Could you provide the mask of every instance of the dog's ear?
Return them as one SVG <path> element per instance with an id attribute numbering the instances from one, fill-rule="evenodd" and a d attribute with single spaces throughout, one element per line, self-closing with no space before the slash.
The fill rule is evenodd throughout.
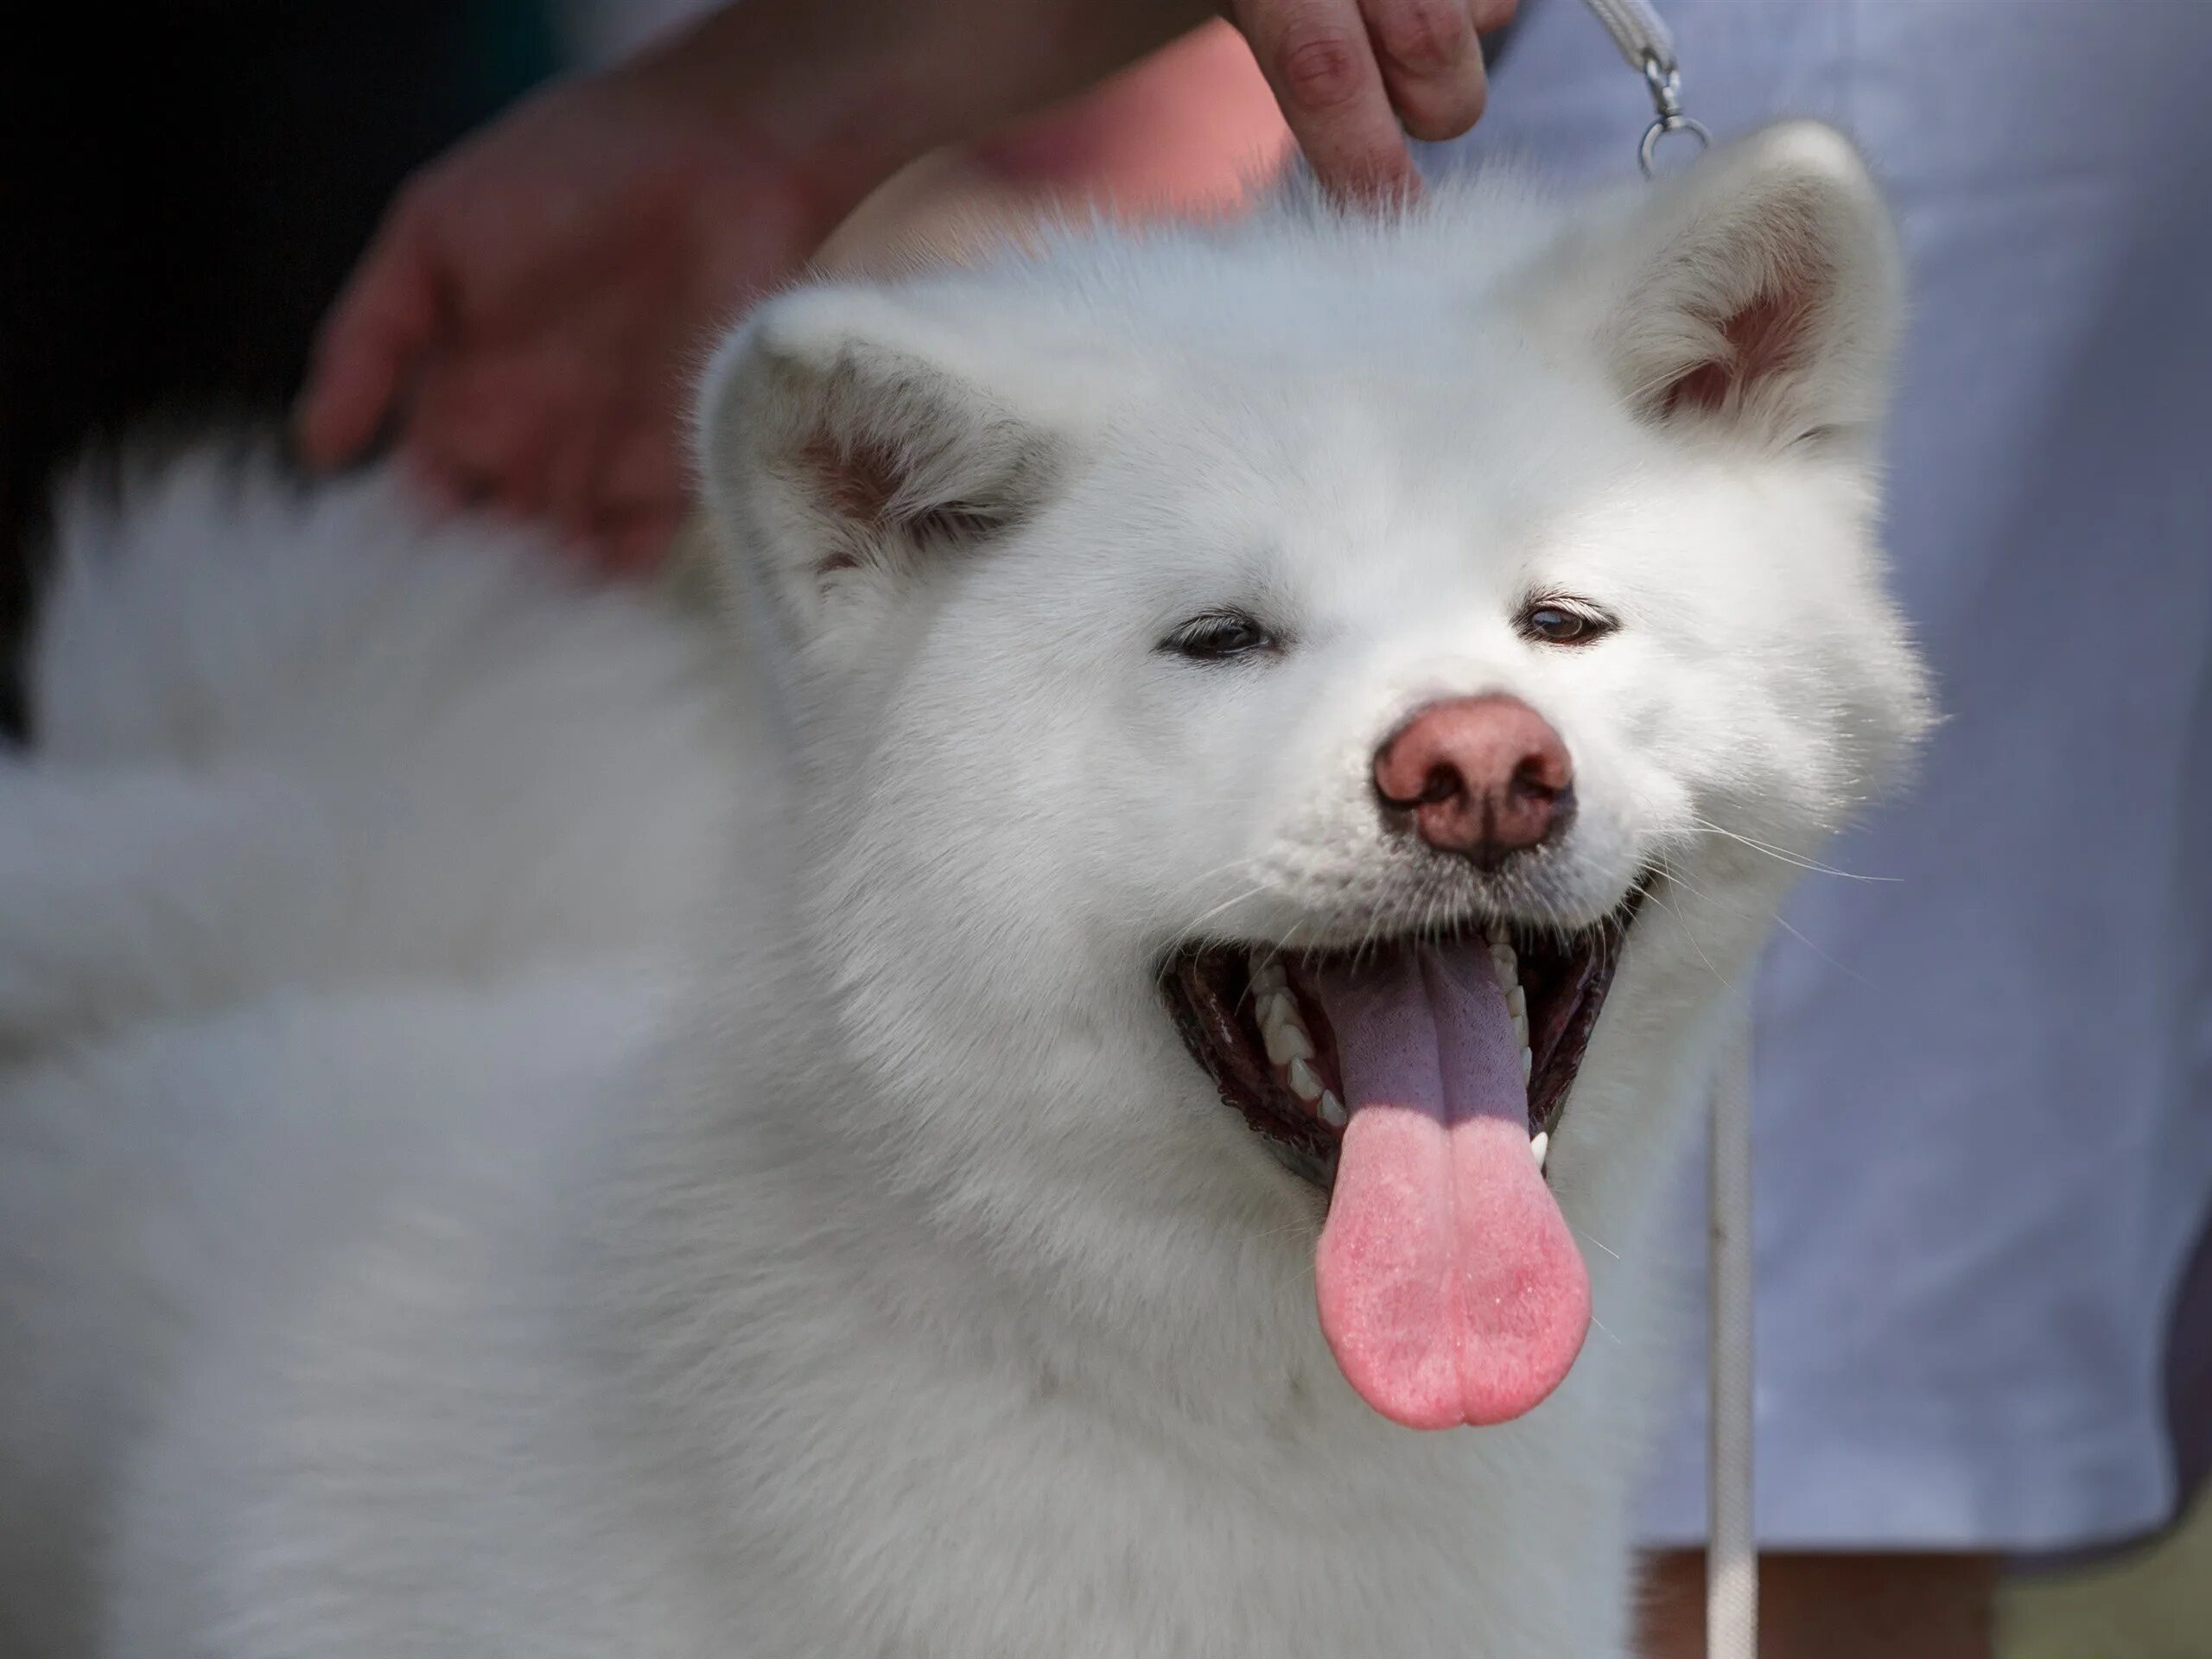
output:
<path id="1" fill-rule="evenodd" d="M 707 378 L 698 437 L 708 499 L 734 551 L 805 621 L 819 620 L 845 592 L 882 592 L 941 561 L 976 553 L 1016 531 L 1047 499 L 1061 469 L 1063 444 L 1042 417 L 1020 408 L 1014 378 L 993 365 L 988 346 L 889 291 L 849 286 L 801 289 L 764 305 L 720 352 Z"/>
<path id="2" fill-rule="evenodd" d="M 1861 441 L 1879 423 L 1901 316 L 1901 276 L 1893 228 L 1873 181 L 1850 143 L 1829 127 L 1795 121 L 1769 128 L 1716 149 L 1688 172 L 1659 185 L 1624 223 L 1616 215 L 1575 228 L 1522 276 L 1522 302 L 1549 327 L 1566 327 L 1594 346 L 1608 373 L 1639 416 L 1658 423 L 1704 426 L 1764 446 Z"/>

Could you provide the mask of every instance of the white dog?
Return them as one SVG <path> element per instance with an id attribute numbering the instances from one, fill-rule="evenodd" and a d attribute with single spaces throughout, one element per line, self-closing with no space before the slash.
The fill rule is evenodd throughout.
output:
<path id="1" fill-rule="evenodd" d="M 889 288 L 818 287 L 762 308 L 713 366 L 700 443 L 746 650 L 640 600 L 587 592 L 482 530 L 425 531 L 385 480 L 304 493 L 205 459 L 170 471 L 118 517 L 78 511 L 35 669 L 41 746 L 0 787 L 0 1646 L 10 1659 L 732 1659 L 1623 1655 L 1639 1402 L 1663 1354 L 1655 1224 L 1729 1004 L 1797 864 L 1900 763 L 1924 719 L 1922 678 L 1881 587 L 1872 458 L 1899 300 L 1887 222 L 1855 156 L 1821 128 L 1763 132 L 1655 192 L 1558 210 L 1498 180 L 1448 184 L 1389 225 L 1287 200 L 1243 227 L 1074 239 L 1038 258 Z"/>

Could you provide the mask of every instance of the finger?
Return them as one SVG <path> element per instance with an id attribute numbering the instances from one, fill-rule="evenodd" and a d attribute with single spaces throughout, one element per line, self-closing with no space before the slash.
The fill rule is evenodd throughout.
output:
<path id="1" fill-rule="evenodd" d="M 442 471 L 461 478 L 517 516 L 532 518 L 546 512 L 551 459 L 561 445 L 559 431 L 565 410 L 523 365 L 474 359 L 460 364 L 437 363 L 426 373 L 410 408 L 407 438 L 412 448 L 435 457 Z"/>
<path id="2" fill-rule="evenodd" d="M 647 509 L 602 520 L 595 528 L 592 541 L 594 561 L 601 569 L 622 576 L 645 576 L 658 569 L 664 561 L 683 523 L 681 514 L 671 509 Z"/>
<path id="3" fill-rule="evenodd" d="M 296 416 L 296 432 L 302 455 L 310 466 L 330 468 L 354 458 L 368 445 L 391 415 L 406 380 L 438 331 L 441 307 L 435 257 L 423 214 L 404 205 L 394 211 L 341 293 L 321 327 Z"/>
<path id="4" fill-rule="evenodd" d="M 1484 60 L 1468 0 L 1364 0 L 1370 37 L 1391 103 L 1406 131 L 1420 140 L 1440 141 L 1458 137 L 1473 127 L 1483 111 L 1486 92 Z"/>
<path id="5" fill-rule="evenodd" d="M 671 414 L 666 411 L 627 416 L 613 428 L 602 474 L 594 493 L 601 512 L 681 512 L 689 493 L 686 469 L 677 445 L 677 429 Z"/>
<path id="6" fill-rule="evenodd" d="M 410 443 L 403 447 L 397 461 L 400 470 L 410 486 L 439 516 L 456 516 L 469 510 L 473 504 L 469 485 L 433 454 Z"/>
<path id="7" fill-rule="evenodd" d="M 574 473 L 556 482 L 556 517 L 570 539 L 583 548 L 594 564 L 609 569 L 634 570 L 637 559 L 657 560 L 658 550 L 652 546 L 654 524 L 677 524 L 685 509 L 689 482 L 675 410 L 648 397 L 636 397 L 612 406 L 593 432 L 590 447 L 575 450 Z"/>
<path id="8" fill-rule="evenodd" d="M 1372 200 L 1402 198 L 1418 192 L 1418 180 L 1356 0 L 1240 0 L 1236 13 L 1289 126 L 1323 185 L 1340 197 Z"/>
<path id="9" fill-rule="evenodd" d="M 584 545 L 593 543 L 595 524 L 602 515 L 601 490 L 615 440 L 613 418 L 602 411 L 563 427 L 551 451 L 547 471 L 544 515 L 569 538 Z"/>

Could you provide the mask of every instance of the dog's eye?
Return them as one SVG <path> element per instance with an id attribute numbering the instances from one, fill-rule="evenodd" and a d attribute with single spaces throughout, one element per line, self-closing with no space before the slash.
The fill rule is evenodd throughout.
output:
<path id="1" fill-rule="evenodd" d="M 1242 611 L 1224 610 L 1202 613 L 1180 624 L 1160 642 L 1160 650 L 1200 661 L 1218 661 L 1250 656 L 1279 649 L 1281 642 L 1259 622 Z"/>
<path id="2" fill-rule="evenodd" d="M 1618 626 L 1613 619 L 1593 606 L 1559 600 L 1534 601 L 1523 608 L 1516 622 L 1522 635 L 1533 642 L 1578 645 L 1592 643 Z"/>

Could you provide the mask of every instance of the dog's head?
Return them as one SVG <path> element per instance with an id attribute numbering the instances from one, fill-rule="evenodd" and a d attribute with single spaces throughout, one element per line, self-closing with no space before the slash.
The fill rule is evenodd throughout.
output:
<path id="1" fill-rule="evenodd" d="M 1389 226 L 1285 204 L 1240 229 L 1072 245 L 1040 261 L 880 289 L 823 286 L 766 305 L 713 370 L 702 439 L 712 501 L 776 646 L 792 727 L 805 933 L 835 983 L 838 1043 L 870 1077 L 868 1132 L 959 1221 L 1042 1259 L 1110 1260 L 1116 1290 L 1170 1295 L 1192 1246 L 1241 1253 L 1313 1230 L 1336 1188 L 1319 1259 L 1324 1320 L 1348 1375 L 1404 1421 L 1484 1421 L 1525 1408 L 1561 1375 L 1580 1338 L 1587 1293 L 1559 1207 L 1652 1163 L 1656 1121 L 1684 1117 L 1688 1052 L 1800 862 L 1897 764 L 1923 717 L 1921 678 L 1880 585 L 1872 454 L 1899 303 L 1889 226 L 1857 157 L 1826 130 L 1795 124 L 1722 149 L 1680 181 L 1561 215 L 1491 185 L 1459 186 Z"/>

